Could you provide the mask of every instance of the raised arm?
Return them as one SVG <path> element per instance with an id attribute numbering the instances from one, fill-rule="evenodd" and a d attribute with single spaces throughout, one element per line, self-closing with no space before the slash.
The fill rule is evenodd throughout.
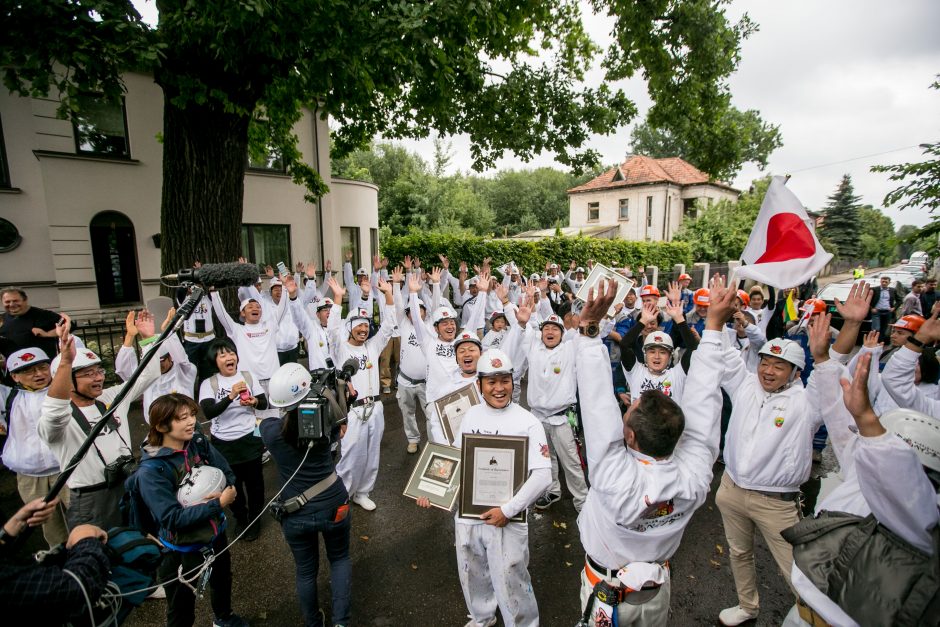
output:
<path id="1" fill-rule="evenodd" d="M 940 401 L 928 397 L 914 385 L 914 374 L 916 365 L 923 348 L 909 341 L 903 347 L 899 348 L 887 363 L 881 375 L 882 385 L 899 407 L 912 409 L 940 419 Z M 936 312 L 926 320 L 914 336 L 914 339 L 922 344 L 929 344 L 940 340 L 940 323 Z"/>
<path id="2" fill-rule="evenodd" d="M 467 328 L 475 331 L 484 327 L 485 311 L 487 294 L 489 289 L 490 277 L 489 271 L 484 269 L 479 273 L 478 284 L 478 289 L 481 296 L 477 298 L 472 307 L 473 308 L 468 319 Z"/>
<path id="3" fill-rule="evenodd" d="M 217 291 L 210 291 L 210 299 L 215 313 L 223 328 L 229 336 L 233 335 L 235 322 L 227 312 L 221 299 Z"/>

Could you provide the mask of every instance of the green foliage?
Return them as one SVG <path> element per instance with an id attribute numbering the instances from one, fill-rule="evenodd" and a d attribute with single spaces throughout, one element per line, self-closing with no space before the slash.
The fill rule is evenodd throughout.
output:
<path id="1" fill-rule="evenodd" d="M 660 127 L 652 124 L 649 119 L 635 126 L 631 134 L 631 150 L 635 153 L 655 158 L 680 157 L 717 179 L 731 181 L 745 163 L 754 162 L 761 171 L 765 168 L 770 154 L 782 145 L 782 138 L 778 126 L 764 122 L 757 110 L 742 111 L 730 106 L 726 111 L 715 119 L 715 125 L 704 134 L 685 119 L 675 120 L 667 126 Z"/>
<path id="2" fill-rule="evenodd" d="M 479 264 L 488 256 L 496 266 L 512 260 L 526 273 L 542 271 L 547 263 L 555 262 L 564 267 L 571 259 L 584 264 L 590 258 L 606 265 L 621 266 L 653 265 L 671 269 L 675 263 L 692 263 L 691 249 L 688 244 L 676 242 L 639 242 L 578 237 L 555 237 L 534 241 L 526 241 L 507 239 L 491 239 L 446 233 L 417 231 L 406 235 L 388 237 L 382 241 L 382 254 L 396 264 L 407 255 L 420 257 L 427 267 L 437 265 L 438 255 L 443 254 L 449 258 L 455 269 L 458 261 L 466 261 L 470 266 Z"/>
<path id="3" fill-rule="evenodd" d="M 881 264 L 892 262 L 896 259 L 896 240 L 894 236 L 895 229 L 892 219 L 885 215 L 879 210 L 869 205 L 859 206 L 860 238 L 860 251 L 859 258 L 866 260 L 876 260 Z"/>
<path id="4" fill-rule="evenodd" d="M 692 250 L 692 257 L 697 261 L 721 262 L 739 259 L 747 242 L 770 182 L 770 177 L 753 181 L 750 191 L 741 195 L 737 202 L 723 200 L 705 207 L 697 205 L 697 216 L 693 219 L 683 221 L 673 240 L 687 242 Z"/>
<path id="5" fill-rule="evenodd" d="M 847 259 L 857 259 L 861 252 L 860 198 L 854 194 L 854 190 L 850 176 L 846 174 L 833 194 L 828 198 L 829 202 L 824 210 L 824 220 L 819 229 L 820 234 L 832 243 L 833 248 L 826 249 L 838 258 Z"/>

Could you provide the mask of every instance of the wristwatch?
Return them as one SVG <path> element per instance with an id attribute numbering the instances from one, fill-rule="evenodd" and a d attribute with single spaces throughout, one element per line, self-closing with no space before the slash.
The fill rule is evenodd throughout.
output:
<path id="1" fill-rule="evenodd" d="M 598 337 L 600 330 L 599 324 L 595 322 L 590 322 L 585 325 L 579 326 L 579 332 L 583 335 L 590 338 L 594 338 Z"/>

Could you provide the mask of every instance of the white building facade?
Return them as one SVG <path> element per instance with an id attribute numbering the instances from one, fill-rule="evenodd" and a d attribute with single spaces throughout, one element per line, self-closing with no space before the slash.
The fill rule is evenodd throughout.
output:
<path id="1" fill-rule="evenodd" d="M 149 75 L 132 73 L 124 76 L 127 91 L 123 105 L 89 106 L 87 119 L 71 120 L 56 117 L 57 100 L 14 96 L 2 90 L 0 101 L 0 284 L 19 286 L 28 292 L 31 304 L 83 316 L 122 311 L 159 295 L 160 241 L 171 234 L 160 234 L 162 171 L 162 92 Z M 275 157 L 264 163 L 250 163 L 245 176 L 242 252 L 248 259 L 261 263 L 313 261 L 322 269 L 322 261 L 330 258 L 339 270 L 345 247 L 354 251 L 354 264 L 368 265 L 378 246 L 377 186 L 330 178 L 329 125 L 308 110 L 294 129 L 303 157 L 329 182 L 331 191 L 316 203 L 306 202 L 303 188 L 293 183 Z"/>

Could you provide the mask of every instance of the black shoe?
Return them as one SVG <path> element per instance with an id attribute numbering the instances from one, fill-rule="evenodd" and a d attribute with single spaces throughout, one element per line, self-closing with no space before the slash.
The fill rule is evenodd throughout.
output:
<path id="1" fill-rule="evenodd" d="M 259 538 L 260 534 L 260 524 L 256 523 L 247 529 L 242 537 L 246 542 L 254 542 Z"/>
<path id="2" fill-rule="evenodd" d="M 548 508 L 554 503 L 561 499 L 561 495 L 553 493 L 546 493 L 538 499 L 535 503 L 535 508 L 539 510 L 543 510 Z"/>

